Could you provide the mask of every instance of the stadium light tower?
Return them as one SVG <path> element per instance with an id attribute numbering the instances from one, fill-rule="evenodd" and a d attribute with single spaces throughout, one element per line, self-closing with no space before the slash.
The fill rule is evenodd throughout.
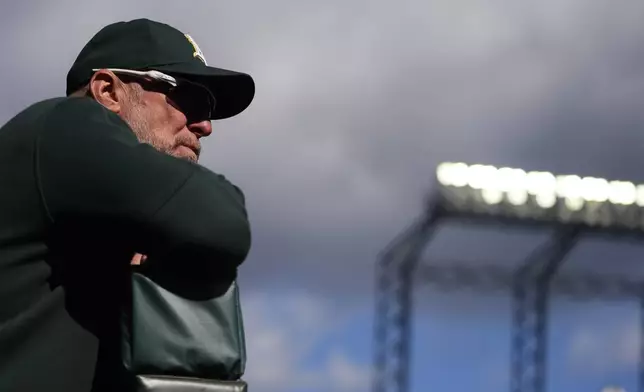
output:
<path id="1" fill-rule="evenodd" d="M 411 342 L 412 288 L 419 278 L 443 288 L 472 288 L 483 290 L 509 289 L 512 295 L 511 392 L 546 392 L 546 352 L 549 299 L 551 292 L 581 298 L 637 298 L 644 316 L 644 282 L 589 274 L 558 275 L 562 262 L 579 240 L 580 234 L 591 232 L 620 236 L 627 235 L 644 239 L 644 185 L 622 180 L 611 180 L 595 177 L 526 170 L 515 168 L 457 162 L 444 162 L 437 167 L 435 174 L 437 184 L 421 217 L 398 237 L 380 254 L 377 266 L 377 296 L 376 300 L 374 392 L 408 392 Z M 518 226 L 541 226 L 554 229 L 553 237 L 537 249 L 515 270 L 492 265 L 451 263 L 446 264 L 428 263 L 420 259 L 441 221 L 456 221 L 468 223 L 488 223 Z M 638 392 L 644 392 L 644 345 L 642 345 L 638 373 L 639 381 Z M 620 388 L 601 392 L 625 392 Z"/>

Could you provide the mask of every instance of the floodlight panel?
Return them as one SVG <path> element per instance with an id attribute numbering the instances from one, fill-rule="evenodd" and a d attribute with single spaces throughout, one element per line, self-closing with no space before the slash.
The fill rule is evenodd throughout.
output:
<path id="1" fill-rule="evenodd" d="M 639 185 L 626 181 L 610 181 L 606 179 L 594 177 L 582 177 L 578 175 L 556 175 L 552 173 L 540 171 L 527 172 L 521 169 L 503 167 L 499 168 L 489 165 L 457 163 L 446 162 L 439 165 L 436 172 L 438 182 L 441 207 L 448 212 L 490 216 L 557 223 L 581 224 L 593 227 L 644 231 L 644 185 Z"/>

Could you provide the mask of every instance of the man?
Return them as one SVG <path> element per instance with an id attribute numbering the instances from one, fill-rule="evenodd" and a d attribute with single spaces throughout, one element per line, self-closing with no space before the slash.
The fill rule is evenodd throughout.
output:
<path id="1" fill-rule="evenodd" d="M 118 388 L 108 370 L 119 362 L 119 310 L 127 296 L 132 255 L 144 255 L 185 279 L 214 279 L 223 271 L 234 270 L 246 257 L 250 248 L 250 230 L 242 191 L 223 177 L 197 164 L 201 139 L 212 133 L 211 121 L 232 117 L 249 107 L 254 95 L 254 80 L 247 74 L 210 67 L 194 39 L 170 26 L 145 19 L 111 24 L 97 33 L 84 47 L 67 75 L 67 96 L 36 103 L 14 117 L 0 131 L 0 391 L 68 391 L 113 390 Z"/>

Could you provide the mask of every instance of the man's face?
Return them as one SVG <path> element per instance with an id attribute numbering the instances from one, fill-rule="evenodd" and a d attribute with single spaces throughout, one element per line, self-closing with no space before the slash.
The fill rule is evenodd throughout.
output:
<path id="1" fill-rule="evenodd" d="M 205 98 L 199 94 L 174 98 L 172 94 L 157 85 L 140 84 L 130 83 L 128 87 L 128 92 L 126 101 L 122 107 L 121 116 L 130 126 L 141 142 L 149 144 L 159 151 L 175 157 L 197 162 L 200 154 L 201 147 L 199 138 L 212 134 L 212 126 L 209 119 L 203 118 L 191 114 L 190 105 L 190 99 L 200 100 Z M 208 102 L 196 101 L 192 105 L 204 105 Z"/>

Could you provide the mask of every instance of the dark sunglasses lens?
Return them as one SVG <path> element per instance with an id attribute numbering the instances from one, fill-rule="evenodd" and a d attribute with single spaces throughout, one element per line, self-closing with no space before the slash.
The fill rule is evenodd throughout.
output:
<path id="1" fill-rule="evenodd" d="M 210 94 L 205 88 L 187 83 L 185 84 L 180 84 L 171 91 L 170 97 L 180 108 L 185 114 L 189 121 L 201 121 L 210 119 L 214 103 Z"/>

